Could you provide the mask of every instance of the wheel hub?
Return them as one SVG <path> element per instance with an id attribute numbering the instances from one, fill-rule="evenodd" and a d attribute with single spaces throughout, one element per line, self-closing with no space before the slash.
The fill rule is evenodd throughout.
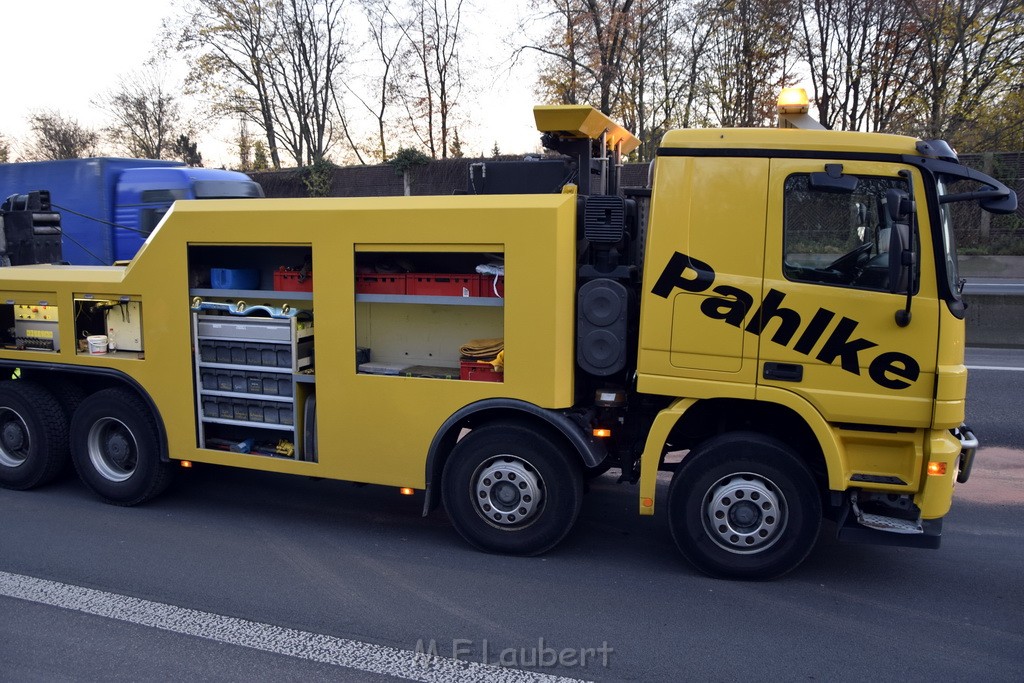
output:
<path id="1" fill-rule="evenodd" d="M 493 458 L 482 464 L 474 478 L 474 497 L 480 514 L 491 523 L 506 527 L 523 525 L 531 520 L 536 514 L 542 501 L 543 494 L 540 476 L 528 463 L 513 456 L 506 455 Z"/>
<path id="2" fill-rule="evenodd" d="M 90 429 L 88 439 L 88 451 L 91 464 L 102 477 L 113 482 L 124 482 L 134 474 L 137 463 L 138 447 L 130 428 L 118 419 L 107 417 L 96 421 Z"/>
<path id="3" fill-rule="evenodd" d="M 9 467 L 16 467 L 25 462 L 29 445 L 28 430 L 20 415 L 8 409 L 0 411 L 0 457 L 0 464 Z"/>
<path id="4" fill-rule="evenodd" d="M 737 473 L 724 477 L 710 487 L 705 497 L 703 521 L 705 530 L 714 542 L 727 551 L 740 554 L 749 554 L 763 551 L 776 543 L 786 528 L 787 512 L 785 498 L 775 484 L 763 476 L 751 473 Z"/>

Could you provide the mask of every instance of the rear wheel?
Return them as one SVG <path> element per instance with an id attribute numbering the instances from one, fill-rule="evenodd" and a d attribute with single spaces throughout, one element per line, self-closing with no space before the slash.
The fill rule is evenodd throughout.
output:
<path id="1" fill-rule="evenodd" d="M 674 475 L 669 492 L 670 526 L 677 545 L 685 557 L 699 569 L 711 575 L 755 579 L 775 578 L 793 569 L 807 557 L 816 541 L 821 521 L 821 503 L 816 483 L 806 465 L 788 446 L 774 439 L 758 434 L 741 432 L 719 436 L 707 441 L 687 457 Z"/>
<path id="2" fill-rule="evenodd" d="M 59 474 L 68 457 L 68 424 L 60 405 L 51 392 L 36 383 L 25 380 L 0 381 L 0 486 L 13 489 L 25 490 L 47 483 Z"/>
<path id="3" fill-rule="evenodd" d="M 125 389 L 114 388 L 98 392 L 87 397 L 76 410 L 71 427 L 71 446 L 74 465 L 84 483 L 99 496 L 108 502 L 119 505 L 133 505 L 141 503 L 159 494 L 169 485 L 173 470 L 169 463 L 161 462 L 157 425 L 149 409 L 138 397 Z"/>
<path id="4" fill-rule="evenodd" d="M 473 546 L 489 552 L 529 555 L 540 554 L 552 548 L 568 534 L 578 515 L 582 502 L 583 482 L 580 468 L 564 454 L 556 443 L 524 426 L 513 424 L 495 424 L 474 429 L 455 446 L 444 469 L 442 485 L 444 505 L 455 528 Z"/>

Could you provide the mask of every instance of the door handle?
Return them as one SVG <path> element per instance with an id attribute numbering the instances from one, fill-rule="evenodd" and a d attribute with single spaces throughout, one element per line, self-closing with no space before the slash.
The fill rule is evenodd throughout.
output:
<path id="1" fill-rule="evenodd" d="M 803 377 L 803 366 L 798 364 L 794 364 L 770 362 L 765 362 L 763 370 L 763 375 L 764 379 L 770 380 L 796 382 L 801 382 Z"/>

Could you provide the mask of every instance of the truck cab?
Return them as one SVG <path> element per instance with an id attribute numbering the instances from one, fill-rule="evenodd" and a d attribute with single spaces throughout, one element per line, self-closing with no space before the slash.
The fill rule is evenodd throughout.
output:
<path id="1" fill-rule="evenodd" d="M 176 200 L 191 199 L 253 198 L 264 196 L 261 186 L 243 173 L 216 169 L 182 167 L 129 168 L 121 173 L 114 188 L 115 226 L 113 234 L 114 260 L 128 260 L 136 253 Z"/>

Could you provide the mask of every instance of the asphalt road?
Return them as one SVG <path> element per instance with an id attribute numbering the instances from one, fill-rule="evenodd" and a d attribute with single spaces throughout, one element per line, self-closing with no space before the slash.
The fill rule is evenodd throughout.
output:
<path id="1" fill-rule="evenodd" d="M 101 504 L 72 478 L 33 492 L 0 491 L 0 597 L 0 613 L 0 681 L 296 680 L 383 680 L 390 674 L 423 680 L 527 680 L 556 676 L 601 680 L 954 679 L 1018 681 L 1024 679 L 1024 529 L 1024 436 L 1021 432 L 1020 390 L 1024 358 L 1020 352 L 970 351 L 970 420 L 983 445 L 971 481 L 959 487 L 940 551 L 836 544 L 825 531 L 809 560 L 792 574 L 772 583 L 719 582 L 696 573 L 675 553 L 663 513 L 649 519 L 637 517 L 635 490 L 606 476 L 594 482 L 576 529 L 558 549 L 541 558 L 510 558 L 476 553 L 460 541 L 442 513 L 421 519 L 419 497 L 403 498 L 388 489 L 197 466 L 159 500 L 131 510 Z M 440 656 L 459 655 L 458 666 L 423 668 L 408 653 L 432 644 Z M 482 665 L 516 664 L 508 671 Z"/>

